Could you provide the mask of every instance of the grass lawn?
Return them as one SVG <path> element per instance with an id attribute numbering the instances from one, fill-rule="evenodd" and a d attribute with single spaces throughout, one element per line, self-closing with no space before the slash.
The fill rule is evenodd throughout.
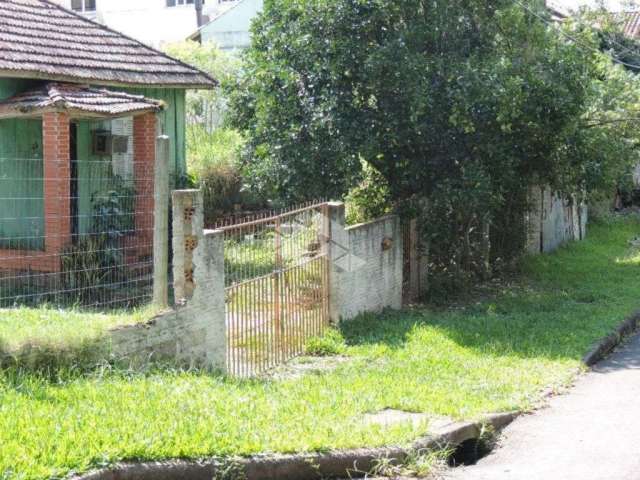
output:
<path id="1" fill-rule="evenodd" d="M 364 317 L 343 327 L 348 362 L 341 362 L 334 370 L 290 379 L 237 381 L 197 372 L 163 371 L 130 373 L 105 368 L 88 374 L 66 371 L 47 376 L 10 369 L 0 373 L 0 479 L 44 479 L 128 459 L 194 458 L 221 455 L 320 450 L 407 442 L 426 430 L 411 426 L 379 427 L 363 421 L 363 414 L 391 408 L 471 419 L 487 412 L 529 408 L 539 400 L 543 387 L 565 385 L 573 379 L 586 350 L 640 305 L 640 251 L 630 251 L 629 240 L 640 233 L 640 221 L 628 219 L 591 227 L 589 240 L 564 249 L 556 254 L 528 260 L 523 281 L 492 294 L 487 299 L 447 310 L 422 309 Z"/>
<path id="2" fill-rule="evenodd" d="M 96 347 L 101 341 L 105 333 L 110 329 L 120 326 L 131 325 L 148 321 L 153 315 L 153 309 L 149 307 L 127 312 L 105 313 L 89 313 L 78 310 L 58 309 L 45 307 L 39 308 L 0 309 L 0 358 L 6 355 L 18 355 L 23 352 L 39 351 L 53 355 L 57 352 L 61 354 L 78 355 L 78 353 Z"/>

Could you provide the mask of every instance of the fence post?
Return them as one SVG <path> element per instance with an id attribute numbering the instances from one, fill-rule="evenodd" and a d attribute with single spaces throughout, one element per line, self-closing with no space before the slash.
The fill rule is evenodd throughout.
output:
<path id="1" fill-rule="evenodd" d="M 414 301 L 419 297 L 420 281 L 419 254 L 418 249 L 419 245 L 418 238 L 417 219 L 411 219 L 409 222 L 409 239 L 408 244 L 409 252 L 407 252 L 409 263 L 409 294 L 408 296 L 410 301 Z"/>
<path id="2" fill-rule="evenodd" d="M 190 315 L 195 315 L 203 320 L 205 325 L 205 336 L 207 363 L 209 367 L 221 371 L 228 372 L 226 360 L 228 352 L 225 295 L 225 289 L 224 232 L 217 230 L 201 230 L 201 235 L 197 246 L 193 253 L 195 284 L 193 298 L 187 309 L 191 311 Z"/>
<path id="3" fill-rule="evenodd" d="M 349 237 L 345 227 L 345 205 L 341 202 L 330 202 L 328 205 L 328 236 L 330 241 L 328 245 L 329 276 L 329 317 L 331 322 L 335 324 L 339 323 L 342 317 L 343 293 L 343 285 L 340 278 L 344 272 L 349 270 L 350 258 Z"/>
<path id="4" fill-rule="evenodd" d="M 154 180 L 154 217 L 153 256 L 154 260 L 153 289 L 153 302 L 157 307 L 164 308 L 168 307 L 168 269 L 169 251 L 168 247 L 169 231 L 169 152 L 170 140 L 168 136 L 163 135 L 157 138 Z"/>
<path id="5" fill-rule="evenodd" d="M 194 252 L 198 245 L 204 226 L 202 193 L 198 190 L 178 190 L 172 192 L 173 218 L 173 280 L 175 304 L 179 306 L 184 304 L 193 297 L 195 285 L 194 280 Z"/>

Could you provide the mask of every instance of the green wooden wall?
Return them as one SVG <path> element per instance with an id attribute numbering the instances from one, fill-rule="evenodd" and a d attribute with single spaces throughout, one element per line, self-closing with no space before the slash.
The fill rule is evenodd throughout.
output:
<path id="1" fill-rule="evenodd" d="M 92 131 L 97 130 L 110 129 L 109 121 L 92 121 L 82 120 L 76 122 L 77 128 L 77 168 L 76 172 L 78 185 L 78 230 L 79 234 L 99 233 L 103 230 L 94 225 L 94 210 L 92 202 L 93 197 L 116 187 L 115 179 L 113 172 L 111 156 L 99 156 L 92 154 Z"/>
<path id="2" fill-rule="evenodd" d="M 0 248 L 17 248 L 44 249 L 44 214 L 42 146 L 42 122 L 38 120 L 13 120 L 0 120 Z M 92 231 L 93 213 L 92 197 L 113 187 L 117 182 L 113 175 L 111 157 L 91 155 L 92 130 L 108 128 L 108 122 L 97 122 L 81 120 L 77 122 L 78 225 L 80 234 Z M 181 89 L 139 88 L 119 89 L 164 101 L 167 107 L 159 116 L 159 133 L 169 135 L 171 144 L 170 172 L 174 188 L 186 173 L 185 118 L 185 91 Z M 0 78 L 0 100 L 37 85 L 37 81 Z"/>
<path id="3" fill-rule="evenodd" d="M 138 94 L 150 98 L 164 101 L 168 107 L 160 114 L 160 133 L 169 136 L 171 143 L 171 156 L 170 161 L 172 178 L 177 180 L 186 175 L 186 141 L 185 124 L 186 120 L 185 101 L 185 90 L 179 89 L 139 88 L 135 89 L 127 89 L 131 93 Z"/>
<path id="4" fill-rule="evenodd" d="M 44 248 L 44 221 L 42 141 L 42 122 L 38 120 L 11 120 L 0 120 L 0 248 L 22 248 L 40 250 Z M 0 79 L 0 99 L 4 99 L 31 86 L 33 82 L 10 79 Z"/>

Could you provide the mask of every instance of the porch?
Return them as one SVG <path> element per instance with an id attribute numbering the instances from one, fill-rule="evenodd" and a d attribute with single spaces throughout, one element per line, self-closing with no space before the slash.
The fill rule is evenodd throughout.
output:
<path id="1" fill-rule="evenodd" d="M 151 271 L 153 251 L 154 170 L 156 153 L 157 113 L 163 109 L 162 102 L 135 95 L 73 84 L 48 83 L 0 102 L 0 140 L 11 138 L 12 149 L 0 149 L 0 300 L 22 296 L 26 304 L 38 299 L 40 287 L 54 284 L 59 292 L 73 293 L 76 298 L 86 299 L 97 284 L 108 283 L 130 289 Z"/>

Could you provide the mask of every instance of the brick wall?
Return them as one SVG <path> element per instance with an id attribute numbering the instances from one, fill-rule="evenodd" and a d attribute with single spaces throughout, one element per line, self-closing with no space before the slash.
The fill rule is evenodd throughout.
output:
<path id="1" fill-rule="evenodd" d="M 177 361 L 186 365 L 225 370 L 226 348 L 225 296 L 224 273 L 224 235 L 218 231 L 205 231 L 203 227 L 204 219 L 202 199 L 199 191 L 190 190 L 173 193 L 173 210 L 175 219 L 187 219 L 187 226 L 180 222 L 174 223 L 174 249 L 173 266 L 178 275 L 187 271 L 194 273 L 187 295 L 178 281 L 178 306 L 173 310 L 159 316 L 148 324 L 126 327 L 110 332 L 109 341 L 113 357 L 135 363 L 146 363 L 149 359 Z"/>
<path id="2" fill-rule="evenodd" d="M 71 242 L 71 198 L 70 181 L 71 173 L 70 150 L 70 120 L 68 114 L 61 112 L 48 112 L 43 115 L 43 172 L 45 240 L 45 247 L 43 251 L 2 250 L 0 254 L 3 269 L 26 270 L 45 272 L 59 272 L 61 268 L 60 254 Z"/>
<path id="3" fill-rule="evenodd" d="M 134 117 L 133 134 L 134 156 L 134 172 L 136 196 L 135 211 L 135 227 L 136 233 L 133 245 L 128 247 L 128 252 L 134 256 L 137 261 L 146 259 L 152 255 L 153 249 L 154 203 L 154 170 L 156 154 L 156 114 L 148 113 Z"/>

